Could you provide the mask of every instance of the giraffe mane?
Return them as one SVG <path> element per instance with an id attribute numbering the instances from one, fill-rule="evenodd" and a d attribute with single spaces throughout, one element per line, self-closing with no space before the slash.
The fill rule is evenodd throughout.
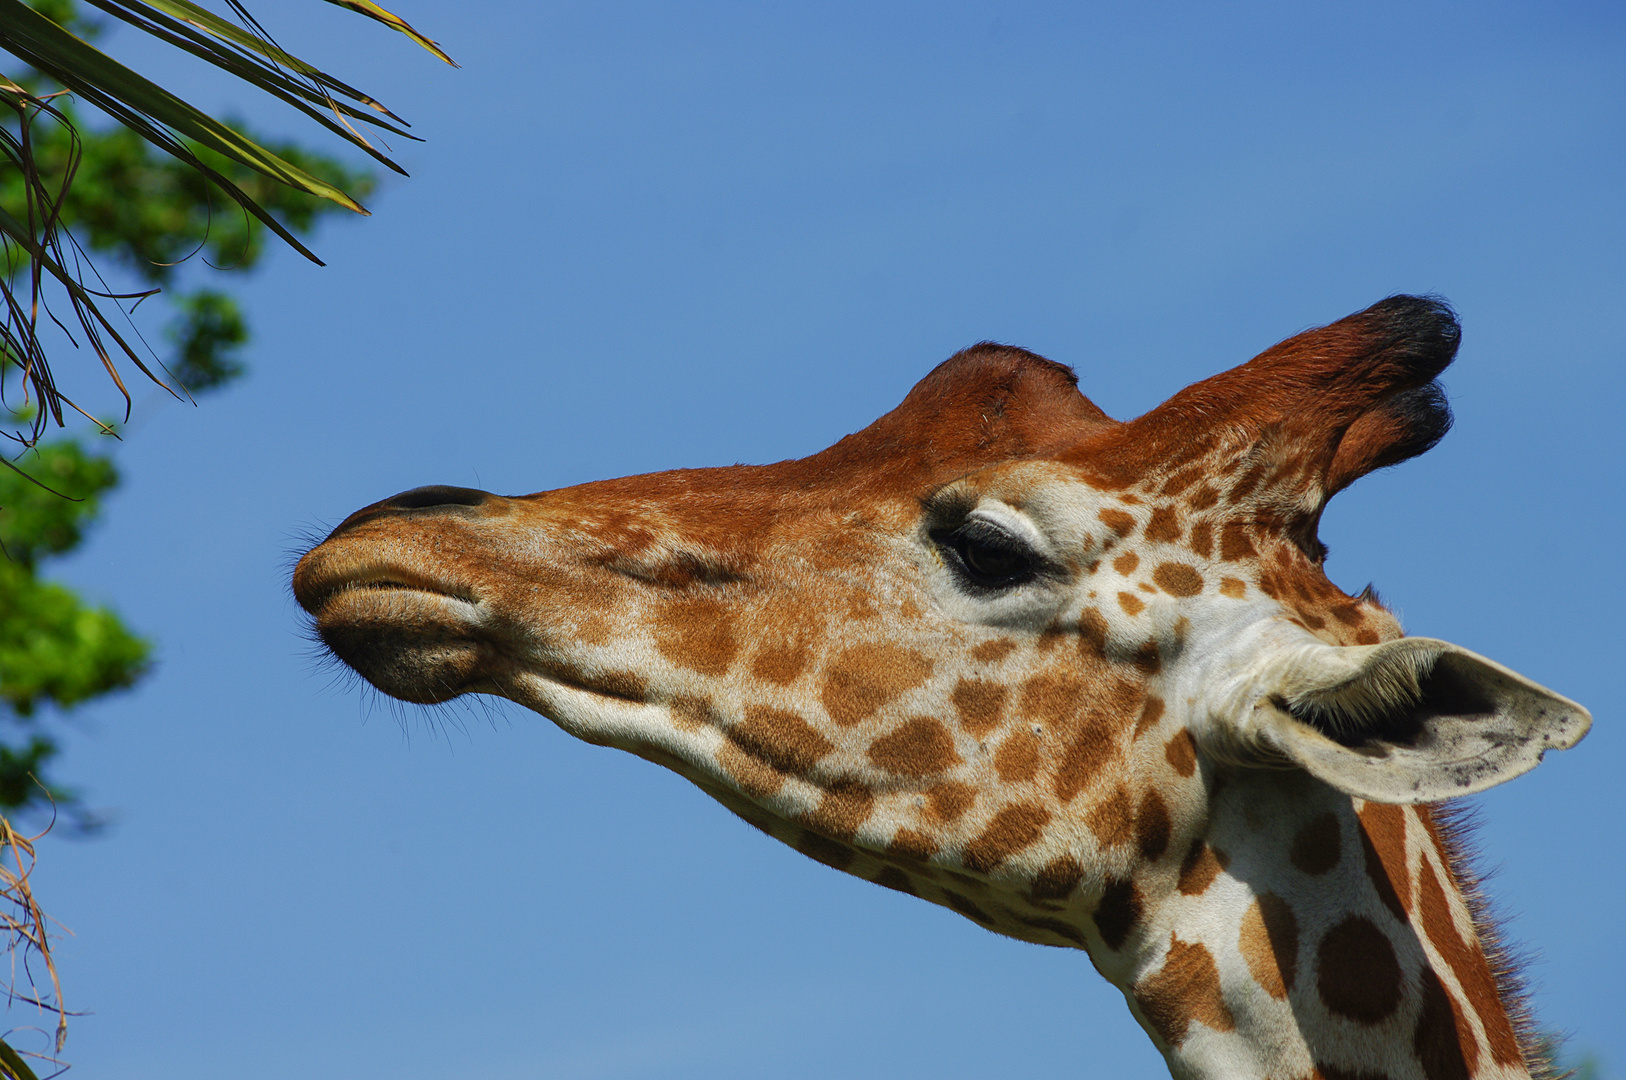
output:
<path id="1" fill-rule="evenodd" d="M 1486 885 L 1496 871 L 1484 871 L 1477 836 L 1482 823 L 1480 807 L 1465 799 L 1455 799 L 1429 805 L 1423 820 L 1431 825 L 1439 849 L 1465 903 L 1495 985 L 1497 996 L 1512 1026 L 1514 1036 L 1532 1080 L 1566 1080 L 1576 1072 L 1559 1068 L 1556 1058 L 1565 1036 L 1540 1027 L 1531 1000 L 1527 972 L 1535 954 L 1526 946 L 1508 939 L 1507 918 L 1487 893 Z"/>

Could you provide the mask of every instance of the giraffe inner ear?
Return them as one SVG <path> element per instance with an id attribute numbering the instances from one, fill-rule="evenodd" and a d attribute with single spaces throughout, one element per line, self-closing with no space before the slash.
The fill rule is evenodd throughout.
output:
<path id="1" fill-rule="evenodd" d="M 1588 710 L 1494 662 L 1450 643 L 1428 638 L 1405 638 L 1374 646 L 1314 646 L 1296 651 L 1272 672 L 1274 685 L 1261 703 L 1261 740 L 1271 749 L 1338 789 L 1365 799 L 1389 803 L 1417 803 L 1476 793 L 1532 769 L 1547 749 L 1572 747 L 1591 727 Z"/>

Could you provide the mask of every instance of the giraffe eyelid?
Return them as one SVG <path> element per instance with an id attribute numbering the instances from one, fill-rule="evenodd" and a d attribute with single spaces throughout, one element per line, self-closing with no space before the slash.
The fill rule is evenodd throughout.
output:
<path id="1" fill-rule="evenodd" d="M 1002 503 L 987 501 L 954 519 L 943 520 L 926 531 L 961 594 L 977 600 L 991 600 L 1029 591 L 1035 585 L 1041 593 L 1053 591 L 1045 587 L 1063 584 L 1070 578 L 1064 564 L 1051 553 L 1051 546 L 1041 532 L 1026 516 Z"/>

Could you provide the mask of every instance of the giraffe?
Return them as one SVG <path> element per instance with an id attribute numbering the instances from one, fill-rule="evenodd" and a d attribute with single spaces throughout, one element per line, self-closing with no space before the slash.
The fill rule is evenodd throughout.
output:
<path id="1" fill-rule="evenodd" d="M 759 830 L 836 869 L 949 908 L 999 934 L 1082 951 L 1119 990 L 1176 1077 L 1293 1080 L 1474 1080 L 1547 1075 L 1514 973 L 1480 907 L 1452 812 L 1430 804 L 1509 780 L 1586 734 L 1588 711 L 1494 662 L 1444 641 L 1408 637 L 1372 591 L 1349 597 L 1325 577 L 1317 523 L 1327 499 L 1365 474 L 1428 450 L 1452 419 L 1436 377 L 1456 355 L 1456 315 L 1439 299 L 1399 296 L 1284 342 L 1122 424 L 1080 394 L 1071 369 L 1016 348 L 983 343 L 949 358 L 874 424 L 803 460 L 639 475 L 513 498 L 458 487 L 419 487 L 355 512 L 297 563 L 292 588 L 327 648 L 384 693 L 433 704 L 468 692 L 499 695 L 539 712 L 576 737 L 629 751 L 678 772 Z"/>

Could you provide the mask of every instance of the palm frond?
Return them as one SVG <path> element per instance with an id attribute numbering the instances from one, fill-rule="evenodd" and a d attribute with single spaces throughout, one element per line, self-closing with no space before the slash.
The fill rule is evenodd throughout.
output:
<path id="1" fill-rule="evenodd" d="M 82 335 L 124 399 L 127 417 L 131 399 L 109 346 L 160 385 L 169 388 L 96 305 L 98 299 L 136 299 L 147 294 L 119 295 L 86 284 L 95 273 L 71 232 L 60 228 L 61 209 L 75 173 L 73 153 L 55 188 L 43 180 L 29 128 L 43 117 L 72 131 L 72 119 L 52 104 L 53 94 L 36 94 L 31 80 L 0 78 L 0 101 L 17 119 L 0 137 L 0 163 L 20 170 L 23 206 L 0 207 L 0 239 L 8 258 L 0 284 L 0 390 L 6 367 L 17 368 L 38 412 L 22 443 L 33 445 L 48 419 L 60 426 L 74 403 L 59 390 L 39 335 L 41 313 L 74 336 L 50 311 L 45 286 L 59 286 Z M 282 185 L 364 215 L 369 211 L 339 186 L 312 173 L 124 65 L 21 0 L 0 0 L 0 48 L 194 171 L 309 261 L 322 263 L 282 220 L 209 161 L 252 169 Z M 406 172 L 363 133 L 363 124 L 390 136 L 415 139 L 402 119 L 372 97 L 283 49 L 237 0 L 226 0 L 235 22 L 188 0 L 85 0 L 124 23 L 207 62 L 286 104 L 397 173 Z M 447 63 L 457 66 L 436 43 L 370 0 L 328 0 L 399 31 Z M 29 266 L 28 288 L 20 296 L 12 288 L 18 267 Z M 220 156 L 205 161 L 203 150 Z"/>

